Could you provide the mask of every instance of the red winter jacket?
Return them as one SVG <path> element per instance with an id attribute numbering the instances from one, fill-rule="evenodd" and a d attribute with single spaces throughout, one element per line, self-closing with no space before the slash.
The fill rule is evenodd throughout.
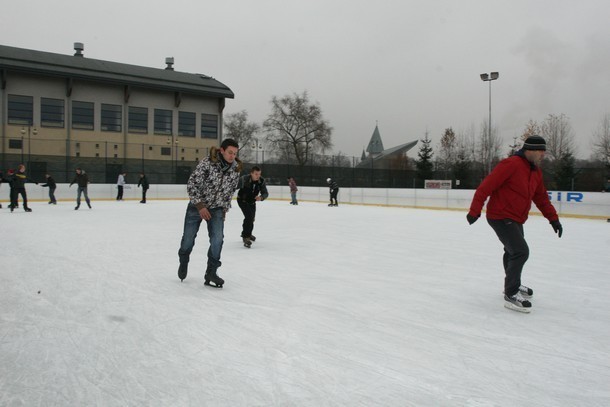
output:
<path id="1" fill-rule="evenodd" d="M 537 167 L 533 166 L 523 155 L 518 154 L 501 161 L 481 183 L 475 193 L 470 208 L 469 215 L 479 217 L 484 204 L 487 198 L 490 197 L 486 210 L 486 215 L 488 219 L 496 220 L 501 219 L 509 219 L 521 223 L 526 222 L 533 201 L 541 212 L 549 221 L 558 220 L 558 216 L 555 209 L 551 203 L 543 183 L 542 171 Z"/>

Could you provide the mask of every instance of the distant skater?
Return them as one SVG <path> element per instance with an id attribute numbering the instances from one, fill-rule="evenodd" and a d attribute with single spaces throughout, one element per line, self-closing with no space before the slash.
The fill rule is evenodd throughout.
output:
<path id="1" fill-rule="evenodd" d="M 49 189 L 49 200 L 48 204 L 51 204 L 56 205 L 57 202 L 54 193 L 56 189 L 56 184 L 55 180 L 51 177 L 51 175 L 47 173 L 45 176 L 46 178 L 46 183 L 45 183 L 40 186 L 44 187 L 48 187 Z"/>
<path id="2" fill-rule="evenodd" d="M 501 161 L 481 183 L 475 193 L 467 217 L 468 223 L 472 225 L 480 216 L 485 201 L 490 197 L 486 209 L 487 222 L 495 232 L 504 247 L 503 264 L 505 272 L 504 291 L 504 307 L 521 312 L 530 312 L 532 304 L 529 300 L 533 295 L 533 290 L 521 283 L 522 270 L 529 256 L 529 248 L 525 240 L 523 226 L 527 219 L 533 201 L 541 212 L 549 221 L 556 235 L 561 238 L 563 230 L 556 211 L 549 199 L 540 167 L 545 154 L 546 142 L 542 137 L 534 135 L 527 138 L 522 148 L 514 155 Z"/>
<path id="3" fill-rule="evenodd" d="M 149 183 L 145 174 L 142 172 L 141 174 L 140 172 L 140 177 L 137 186 L 142 188 L 142 199 L 139 203 L 146 203 L 146 197 L 147 191 L 149 188 Z"/>
<path id="4" fill-rule="evenodd" d="M 328 206 L 338 206 L 337 195 L 338 197 L 339 188 L 337 183 L 331 178 L 327 178 L 327 184 L 329 185 L 330 203 Z"/>
<path id="5" fill-rule="evenodd" d="M 89 178 L 85 171 L 80 168 L 76 168 L 76 174 L 69 186 L 70 188 L 75 182 L 78 188 L 77 191 L 77 206 L 73 209 L 78 210 L 81 202 L 81 194 L 84 194 L 85 200 L 87 204 L 90 209 L 92 208 L 88 194 L 87 190 L 89 182 Z"/>
<path id="6" fill-rule="evenodd" d="M 298 205 L 297 196 L 298 189 L 297 186 L 295 179 L 292 177 L 288 177 L 287 179 L 290 191 L 291 196 L 291 200 L 290 204 L 293 205 Z"/>
<path id="7" fill-rule="evenodd" d="M 238 185 L 239 190 L 237 196 L 237 202 L 244 216 L 241 235 L 244 246 L 250 248 L 253 242 L 256 241 L 256 237 L 252 234 L 254 226 L 256 211 L 256 202 L 263 201 L 269 196 L 264 178 L 261 177 L 261 169 L 257 165 L 251 168 L 250 174 L 240 177 Z"/>
<path id="8" fill-rule="evenodd" d="M 11 207 L 10 205 L 11 212 L 18 207 L 18 196 L 21 195 L 23 202 L 23 207 L 25 212 L 32 212 L 32 209 L 28 207 L 27 192 L 26 193 L 25 183 L 29 181 L 38 185 L 38 183 L 30 179 L 26 174 L 26 167 L 24 164 L 20 164 L 17 171 L 12 175 L 11 192 L 12 190 L 11 203 Z"/>
<path id="9" fill-rule="evenodd" d="M 118 175 L 117 184 L 117 195 L 116 200 L 118 201 L 122 201 L 123 199 L 123 195 L 125 183 L 125 179 L 126 173 L 121 173 Z"/>

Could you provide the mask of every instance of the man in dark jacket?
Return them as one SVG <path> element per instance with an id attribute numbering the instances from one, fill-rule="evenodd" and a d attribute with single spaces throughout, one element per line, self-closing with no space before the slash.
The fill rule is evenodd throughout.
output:
<path id="1" fill-rule="evenodd" d="M 25 174 L 26 168 L 24 164 L 20 164 L 17 171 L 13 174 L 11 187 L 12 185 L 11 207 L 10 205 L 11 213 L 18 205 L 18 196 L 21 195 L 23 200 L 23 207 L 26 212 L 32 212 L 31 208 L 28 207 L 27 195 L 25 187 L 25 183 L 29 181 L 38 184 L 38 183 L 32 180 Z"/>
<path id="2" fill-rule="evenodd" d="M 338 206 L 337 196 L 339 191 L 339 188 L 337 182 L 330 178 L 327 178 L 327 184 L 329 185 L 330 203 L 328 206 Z"/>
<path id="3" fill-rule="evenodd" d="M 146 195 L 147 191 L 149 188 L 149 183 L 146 177 L 146 175 L 142 172 L 141 174 L 140 172 L 140 176 L 137 187 L 142 187 L 142 199 L 139 203 L 146 203 Z"/>
<path id="4" fill-rule="evenodd" d="M 46 183 L 45 183 L 40 186 L 44 187 L 48 187 L 49 189 L 49 200 L 48 204 L 52 204 L 56 205 L 57 202 L 54 193 L 56 189 L 56 183 L 54 179 L 49 175 L 51 174 L 47 174 L 45 175 L 46 179 Z"/>
<path id="5" fill-rule="evenodd" d="M 268 196 L 268 192 L 266 186 L 265 181 L 261 176 L 261 169 L 257 166 L 253 166 L 249 175 L 240 176 L 238 187 L 239 191 L 237 197 L 238 204 L 244 215 L 244 219 L 242 227 L 242 232 L 241 236 L 245 247 L 249 248 L 256 239 L 252 234 L 254 225 L 256 210 L 256 202 L 265 200 Z"/>
<path id="6" fill-rule="evenodd" d="M 81 194 L 84 194 L 85 199 L 88 206 L 91 210 L 91 205 L 90 200 L 88 196 L 87 189 L 89 181 L 88 175 L 80 168 L 76 168 L 76 174 L 69 186 L 71 187 L 75 182 L 78 186 L 77 193 L 77 205 L 74 210 L 79 210 L 81 199 Z"/>
<path id="7" fill-rule="evenodd" d="M 533 290 L 521 284 L 522 269 L 529 256 L 529 249 L 524 237 L 523 223 L 527 220 L 532 201 L 549 221 L 556 234 L 561 238 L 563 230 L 556 211 L 549 199 L 540 167 L 546 150 L 546 142 L 542 137 L 533 135 L 527 138 L 522 149 L 512 156 L 501 161 L 488 176 L 484 179 L 475 192 L 467 217 L 469 224 L 473 224 L 480 217 L 482 208 L 487 198 L 490 197 L 486 210 L 487 220 L 504 246 L 503 262 L 505 273 L 504 293 L 505 307 L 522 312 L 531 312 L 531 303 L 527 298 L 532 298 Z"/>

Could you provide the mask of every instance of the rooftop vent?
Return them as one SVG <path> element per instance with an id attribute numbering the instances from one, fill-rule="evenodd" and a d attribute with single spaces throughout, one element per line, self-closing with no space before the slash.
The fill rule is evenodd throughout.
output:
<path id="1" fill-rule="evenodd" d="M 74 56 L 81 57 L 83 57 L 84 56 L 82 52 L 84 49 L 84 44 L 79 42 L 75 42 L 74 44 L 74 48 L 75 52 Z"/>
<path id="2" fill-rule="evenodd" d="M 167 65 L 165 69 L 168 70 L 174 70 L 173 66 L 174 62 L 174 58 L 172 57 L 166 57 L 165 60 L 166 65 Z"/>

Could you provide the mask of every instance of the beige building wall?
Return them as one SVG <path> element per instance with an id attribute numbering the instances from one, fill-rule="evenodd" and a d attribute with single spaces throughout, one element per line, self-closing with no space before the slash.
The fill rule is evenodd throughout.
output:
<path id="1" fill-rule="evenodd" d="M 9 72 L 7 76 L 7 85 L 2 94 L 2 122 L 4 138 L 3 152 L 18 154 L 22 151 L 8 148 L 10 139 L 23 139 L 24 154 L 65 156 L 68 152 L 70 156 L 90 157 L 131 158 L 150 160 L 180 160 L 192 161 L 203 158 L 210 147 L 218 145 L 222 135 L 222 115 L 219 98 L 182 94 L 180 98 L 180 105 L 176 107 L 176 96 L 174 92 L 129 86 L 129 99 L 125 101 L 125 86 L 100 83 L 91 81 L 72 80 L 71 96 L 67 96 L 69 82 L 64 78 L 56 78 Z M 24 95 L 33 97 L 33 124 L 29 130 L 27 125 L 9 124 L 7 114 L 7 103 L 8 95 Z M 64 128 L 41 127 L 41 98 L 64 99 Z M 71 125 L 73 101 L 94 102 L 94 130 L 73 129 Z M 102 104 L 122 105 L 122 132 L 101 131 L 101 110 Z M 148 133 L 128 133 L 128 118 L 129 106 L 148 108 Z M 172 110 L 172 135 L 154 134 L 154 109 Z M 196 114 L 195 137 L 178 137 L 179 111 L 192 112 Z M 201 113 L 218 115 L 218 139 L 201 139 Z M 171 148 L 171 155 L 161 155 L 162 147 Z"/>

